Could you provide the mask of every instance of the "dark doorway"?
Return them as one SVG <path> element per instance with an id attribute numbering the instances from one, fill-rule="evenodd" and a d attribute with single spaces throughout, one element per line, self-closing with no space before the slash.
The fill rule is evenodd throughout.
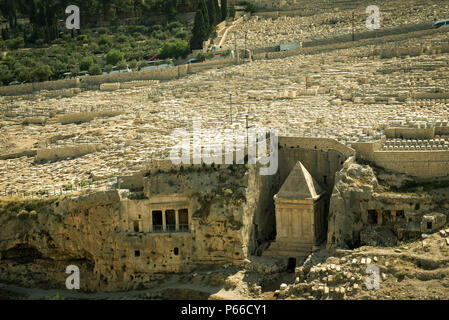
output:
<path id="1" fill-rule="evenodd" d="M 377 224 L 377 214 L 376 210 L 368 210 L 368 223 L 371 224 Z"/>
<path id="2" fill-rule="evenodd" d="M 182 232 L 189 232 L 189 224 L 188 209 L 182 209 L 178 211 L 179 217 L 179 231 Z"/>
<path id="3" fill-rule="evenodd" d="M 153 232 L 159 232 L 163 231 L 162 212 L 163 211 L 153 211 L 152 214 L 152 220 L 153 228 Z"/>
<path id="4" fill-rule="evenodd" d="M 133 227 L 134 231 L 135 232 L 139 232 L 140 230 L 139 225 L 139 221 L 134 221 Z"/>
<path id="5" fill-rule="evenodd" d="M 287 268 L 287 272 L 292 273 L 296 272 L 295 271 L 296 263 L 296 258 L 291 258 L 291 256 L 288 260 Z"/>
<path id="6" fill-rule="evenodd" d="M 391 211 L 389 210 L 385 210 L 384 212 L 383 210 L 382 220 L 382 224 L 385 225 L 390 223 L 392 219 L 391 220 L 392 215 L 391 217 Z"/>
<path id="7" fill-rule="evenodd" d="M 166 231 L 169 232 L 175 232 L 176 230 L 176 223 L 175 210 L 166 210 L 165 215 L 166 213 Z"/>

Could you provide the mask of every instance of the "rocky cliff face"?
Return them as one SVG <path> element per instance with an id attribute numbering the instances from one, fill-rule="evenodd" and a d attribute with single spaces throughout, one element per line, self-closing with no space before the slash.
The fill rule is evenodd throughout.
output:
<path id="1" fill-rule="evenodd" d="M 67 266 L 75 265 L 80 268 L 81 289 L 88 291 L 112 291 L 151 287 L 166 273 L 183 273 L 198 269 L 205 265 L 243 264 L 246 258 L 256 250 L 258 243 L 268 237 L 274 226 L 274 212 L 270 201 L 273 191 L 269 178 L 260 177 L 256 168 L 240 166 L 236 168 L 214 168 L 162 174 L 147 177 L 145 193 L 148 197 L 134 198 L 119 190 L 106 191 L 67 197 L 33 200 L 17 199 L 0 201 L 0 281 L 32 287 L 65 288 L 65 281 L 68 276 L 65 272 Z M 132 226 L 136 219 L 141 219 L 143 226 L 150 219 L 154 198 L 161 197 L 170 199 L 170 195 L 174 198 L 168 202 L 167 209 L 181 196 L 187 197 L 191 211 L 190 232 L 170 232 L 156 233 L 141 229 L 136 231 Z"/>
<path id="2" fill-rule="evenodd" d="M 363 201 L 367 201 L 372 198 L 372 193 L 379 185 L 376 177 L 371 167 L 358 164 L 353 156 L 345 162 L 342 170 L 336 173 L 336 181 L 331 198 L 328 222 L 328 247 L 335 247 L 352 248 L 358 245 L 360 233 L 364 226 L 362 220 L 359 202 Z"/>
<path id="3" fill-rule="evenodd" d="M 54 198 L 45 200 L 16 200 L 1 203 L 0 223 L 1 227 L 0 238 L 1 267 L 0 278 L 2 282 L 11 282 L 27 286 L 58 287 L 65 288 L 65 279 L 69 276 L 65 272 L 67 266 L 74 265 L 79 267 L 81 275 L 81 286 L 86 290 L 96 290 L 106 278 L 112 278 L 111 273 L 101 274 L 102 269 L 101 265 L 111 261 L 108 255 L 110 251 L 118 246 L 115 230 L 111 227 L 118 218 L 117 214 L 120 203 L 117 192 L 110 191 L 63 199 Z"/>
<path id="4" fill-rule="evenodd" d="M 392 172 L 386 172 L 382 169 L 360 164 L 352 157 L 345 162 L 342 170 L 336 174 L 336 183 L 331 197 L 329 217 L 327 245 L 328 249 L 336 247 L 350 249 L 363 245 L 378 246 L 394 246 L 401 240 L 409 240 L 418 238 L 423 233 L 433 232 L 444 226 L 449 215 L 449 206 L 446 201 L 449 194 L 448 182 L 442 181 L 416 184 L 411 177 L 406 176 Z"/>

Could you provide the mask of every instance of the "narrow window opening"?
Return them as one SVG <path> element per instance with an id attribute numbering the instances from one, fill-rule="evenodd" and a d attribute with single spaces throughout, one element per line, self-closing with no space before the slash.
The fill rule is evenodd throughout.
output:
<path id="1" fill-rule="evenodd" d="M 177 255 L 179 254 L 179 249 L 178 248 L 174 248 L 174 255 L 178 256 Z"/>
<path id="2" fill-rule="evenodd" d="M 295 272 L 296 262 L 296 258 L 291 258 L 291 257 L 288 259 L 287 272 L 291 273 Z"/>
<path id="3" fill-rule="evenodd" d="M 377 224 L 377 212 L 374 210 L 368 210 L 368 223 L 371 224 Z"/>
<path id="4" fill-rule="evenodd" d="M 169 232 L 175 232 L 176 230 L 176 225 L 175 210 L 167 210 L 165 211 L 166 219 L 166 231 Z"/>
<path id="5" fill-rule="evenodd" d="M 178 211 L 179 217 L 179 231 L 182 232 L 189 232 L 189 224 L 188 209 L 182 209 Z"/>
<path id="6" fill-rule="evenodd" d="M 162 212 L 163 211 L 153 211 L 152 214 L 152 220 L 153 228 L 153 232 L 159 232 L 163 231 Z"/>

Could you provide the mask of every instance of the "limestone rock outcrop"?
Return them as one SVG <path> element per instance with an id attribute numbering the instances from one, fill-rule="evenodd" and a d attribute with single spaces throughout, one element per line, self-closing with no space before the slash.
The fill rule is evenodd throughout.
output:
<path id="1" fill-rule="evenodd" d="M 336 247 L 351 248 L 357 245 L 360 232 L 364 225 L 361 218 L 361 212 L 358 203 L 361 201 L 368 201 L 371 197 L 372 193 L 378 186 L 378 181 L 372 168 L 366 165 L 361 165 L 356 162 L 354 157 L 351 157 L 345 162 L 342 171 L 336 173 L 336 181 L 330 203 L 330 208 L 328 222 L 328 248 Z"/>

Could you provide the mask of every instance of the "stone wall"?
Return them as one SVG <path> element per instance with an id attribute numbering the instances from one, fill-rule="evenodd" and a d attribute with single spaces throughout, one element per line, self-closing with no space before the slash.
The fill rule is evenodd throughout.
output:
<path id="1" fill-rule="evenodd" d="M 355 143 L 351 146 L 357 151 L 357 157 L 370 162 L 387 170 L 391 170 L 409 175 L 421 180 L 426 180 L 438 177 L 444 177 L 449 176 L 449 150 L 441 150 L 403 151 L 391 150 L 385 151 L 379 150 L 379 142 L 375 143 Z"/>
<path id="2" fill-rule="evenodd" d="M 126 88 L 134 86 L 132 83 L 128 85 L 118 86 L 114 83 L 140 81 L 157 80 L 162 81 L 176 79 L 191 74 L 214 68 L 218 68 L 238 64 L 239 58 L 229 59 L 218 59 L 196 64 L 182 65 L 172 67 L 134 72 L 113 74 L 93 76 L 72 79 L 68 79 L 35 83 L 12 86 L 6 86 L 0 87 L 0 95 L 19 95 L 30 94 L 37 91 L 44 90 L 60 90 L 73 88 L 96 89 L 100 89 L 101 84 L 111 84 L 103 87 L 112 90 L 116 90 L 120 88 Z"/>
<path id="3" fill-rule="evenodd" d="M 298 161 L 301 161 L 306 168 L 320 185 L 330 193 L 333 187 L 335 173 L 339 171 L 347 158 L 355 153 L 354 150 L 344 145 L 333 139 L 320 138 L 279 137 L 279 158 L 280 186 L 285 181 L 291 170 Z"/>
<path id="4" fill-rule="evenodd" d="M 437 177 L 444 177 L 449 176 L 449 151 L 414 151 L 416 152 L 408 151 L 379 151 L 375 152 L 372 160 L 375 164 L 386 169 L 410 175 L 418 178 L 427 179 L 431 179 Z"/>
<path id="5" fill-rule="evenodd" d="M 50 81 L 43 82 L 29 83 L 20 85 L 10 86 L 0 86 L 0 95 L 8 96 L 9 95 L 18 95 L 29 94 L 36 91 L 45 90 L 59 90 L 78 87 L 80 83 L 80 79 L 66 79 L 62 80 Z"/>
<path id="6" fill-rule="evenodd" d="M 396 128 L 392 127 L 394 128 L 389 128 L 385 129 L 386 137 L 389 138 L 401 138 L 408 139 L 412 138 L 429 139 L 433 139 L 435 136 L 435 128 L 414 128 L 400 127 Z"/>
<path id="7" fill-rule="evenodd" d="M 87 112 L 71 113 L 63 115 L 58 116 L 56 117 L 56 121 L 60 122 L 61 124 L 80 123 L 89 122 L 93 120 L 98 117 L 113 117 L 119 115 L 123 113 L 122 111 L 99 111 L 97 112 Z"/>
<path id="8" fill-rule="evenodd" d="M 43 149 L 38 149 L 35 160 L 38 162 L 43 161 L 54 161 L 69 158 L 73 158 L 82 156 L 91 153 L 95 152 L 101 149 L 103 145 L 91 144 L 82 145 L 67 147 L 63 147 Z"/>

